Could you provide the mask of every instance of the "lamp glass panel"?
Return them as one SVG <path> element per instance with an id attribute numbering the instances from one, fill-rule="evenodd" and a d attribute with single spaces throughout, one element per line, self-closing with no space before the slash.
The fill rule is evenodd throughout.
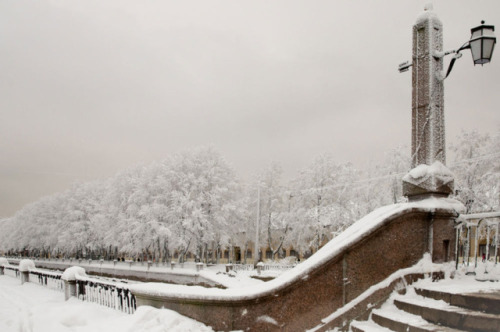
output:
<path id="1" fill-rule="evenodd" d="M 480 59 L 481 55 L 481 39 L 478 39 L 470 42 L 471 52 L 473 59 L 474 63 Z"/>
<path id="2" fill-rule="evenodd" d="M 491 39 L 487 38 L 489 39 L 484 39 L 483 42 L 482 49 L 483 47 L 482 56 L 484 58 L 490 60 L 493 52 L 494 44 L 494 39 Z"/>

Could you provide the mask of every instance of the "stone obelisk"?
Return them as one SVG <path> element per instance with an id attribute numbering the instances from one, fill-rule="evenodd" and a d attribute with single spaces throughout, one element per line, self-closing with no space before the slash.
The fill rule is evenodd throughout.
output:
<path id="1" fill-rule="evenodd" d="M 443 45 L 442 24 L 430 5 L 418 18 L 416 23 L 413 27 L 412 83 L 412 169 L 403 179 L 403 194 L 411 200 L 417 200 L 435 196 L 447 197 L 453 190 L 453 176 L 446 166 L 444 112 L 444 84 L 442 51 Z"/>

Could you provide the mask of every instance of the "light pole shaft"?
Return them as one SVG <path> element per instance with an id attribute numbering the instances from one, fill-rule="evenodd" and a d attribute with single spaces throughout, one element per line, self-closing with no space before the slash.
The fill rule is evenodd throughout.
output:
<path id="1" fill-rule="evenodd" d="M 435 57 L 436 52 L 442 52 L 443 47 L 442 24 L 438 17 L 431 11 L 425 11 L 413 27 L 412 86 L 412 168 L 421 164 L 432 165 L 436 160 L 446 165 L 445 146 L 444 109 L 444 90 L 442 73 L 443 65 L 442 57 Z"/>
<path id="2" fill-rule="evenodd" d="M 259 235 L 260 229 L 259 231 L 260 225 L 260 186 L 258 187 L 257 200 L 257 210 L 256 225 L 255 244 L 255 251 L 254 249 L 255 260 L 256 262 L 259 261 L 260 257 L 259 256 Z"/>

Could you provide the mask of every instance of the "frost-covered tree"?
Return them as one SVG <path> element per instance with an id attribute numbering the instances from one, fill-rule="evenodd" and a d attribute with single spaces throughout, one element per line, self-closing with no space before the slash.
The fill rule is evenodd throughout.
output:
<path id="1" fill-rule="evenodd" d="M 217 151 L 211 147 L 203 147 L 172 156 L 163 162 L 129 169 L 104 182 L 79 183 L 63 193 L 46 197 L 26 206 L 1 226 L 10 229 L 2 243 L 3 247 L 18 250 L 47 248 L 52 254 L 79 255 L 86 253 L 109 258 L 119 252 L 147 259 L 164 259 L 176 248 L 184 253 L 191 249 L 201 257 L 206 254 L 211 243 L 216 241 L 219 246 L 227 245 L 233 231 L 230 226 L 241 214 L 239 185 L 232 169 Z"/>
<path id="2" fill-rule="evenodd" d="M 271 253 L 269 258 L 275 259 L 277 254 L 282 250 L 284 242 L 290 229 L 289 221 L 285 215 L 287 191 L 285 187 L 281 184 L 283 170 L 279 164 L 273 162 L 259 173 L 256 178 L 256 185 L 259 195 L 259 229 L 259 239 L 265 239 L 265 243 L 269 249 Z"/>
<path id="3" fill-rule="evenodd" d="M 333 156 L 326 154 L 318 156 L 287 185 L 282 184 L 282 168 L 275 163 L 260 172 L 255 181 L 245 186 L 239 182 L 233 170 L 217 150 L 210 146 L 185 151 L 168 157 L 163 161 L 127 169 L 104 181 L 77 183 L 64 192 L 42 198 L 23 207 L 14 216 L 0 220 L 0 250 L 21 252 L 44 256 L 51 255 L 69 255 L 111 258 L 119 256 L 168 261 L 176 251 L 183 261 L 188 252 L 194 253 L 201 259 L 208 261 L 210 253 L 217 261 L 226 248 L 234 254 L 229 259 L 234 259 L 235 247 L 241 248 L 244 261 L 249 244 L 256 238 L 256 221 L 259 220 L 259 237 L 261 247 L 267 246 L 273 259 L 287 247 L 303 253 L 311 249 L 316 250 L 325 242 L 368 213 L 381 206 L 402 201 L 401 178 L 409 169 L 409 150 L 401 147 L 390 151 L 383 162 L 358 171 L 349 163 L 338 163 Z M 455 174 L 457 197 L 473 212 L 496 210 L 500 209 L 500 131 L 492 136 L 472 131 L 462 133 L 451 147 L 454 157 L 450 167 Z"/>
<path id="4" fill-rule="evenodd" d="M 498 210 L 500 205 L 500 131 L 492 137 L 488 134 L 483 134 L 475 130 L 470 132 L 462 131 L 455 141 L 451 148 L 454 156 L 451 168 L 455 175 L 455 181 L 456 197 L 466 206 L 467 212 L 481 212 L 494 210 Z"/>
<path id="5" fill-rule="evenodd" d="M 192 244 L 198 257 L 206 257 L 211 243 L 215 243 L 216 250 L 226 245 L 226 240 L 231 237 L 230 225 L 237 217 L 238 203 L 240 198 L 239 186 L 233 170 L 221 155 L 212 146 L 187 151 L 173 157 L 170 161 L 170 174 L 169 178 L 171 190 L 171 217 L 176 220 L 176 234 L 181 240 L 180 247 L 183 252 L 187 252 Z"/>
<path id="6" fill-rule="evenodd" d="M 293 213 L 296 217 L 293 226 L 293 238 L 294 246 L 301 251 L 311 248 L 316 250 L 326 241 L 352 223 L 353 207 L 351 203 L 353 191 L 352 185 L 356 177 L 356 172 L 351 164 L 336 163 L 331 155 L 324 154 L 315 158 L 310 165 L 300 172 L 299 177 L 293 181 Z"/>
<path id="7" fill-rule="evenodd" d="M 353 184 L 353 190 L 355 193 L 355 198 L 352 202 L 356 207 L 355 219 L 359 219 L 379 207 L 390 204 L 402 202 L 406 200 L 403 196 L 402 189 L 402 178 L 410 169 L 410 153 L 408 148 L 404 146 L 400 146 L 390 150 L 385 155 L 381 163 L 372 163 L 367 167 L 358 173 L 358 177 Z"/>

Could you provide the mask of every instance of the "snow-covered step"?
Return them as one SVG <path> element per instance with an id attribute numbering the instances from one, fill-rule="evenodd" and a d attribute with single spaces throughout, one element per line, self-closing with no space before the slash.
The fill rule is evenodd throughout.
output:
<path id="1" fill-rule="evenodd" d="M 415 292 L 419 295 L 437 300 L 442 300 L 451 305 L 464 308 L 493 314 L 500 314 L 500 292 L 477 293 L 461 294 L 456 294 L 431 289 L 421 288 L 415 288 Z"/>
<path id="2" fill-rule="evenodd" d="M 352 332 L 395 332 L 387 328 L 381 326 L 370 320 L 366 321 L 355 321 L 351 322 L 350 327 Z"/>
<path id="3" fill-rule="evenodd" d="M 389 310 L 385 309 L 375 310 L 372 313 L 371 319 L 379 325 L 390 329 L 394 331 L 407 332 L 428 332 L 432 331 L 449 332 L 464 332 L 461 330 L 440 326 L 428 322 L 420 316 L 411 314 L 393 307 L 395 308 Z"/>
<path id="4" fill-rule="evenodd" d="M 415 315 L 419 315 L 424 319 L 432 323 L 450 327 L 467 331 L 488 332 L 496 332 L 500 331 L 500 315 L 490 314 L 452 306 L 443 301 L 439 301 L 428 298 L 424 299 L 400 297 L 394 300 L 395 306 L 399 309 Z"/>

